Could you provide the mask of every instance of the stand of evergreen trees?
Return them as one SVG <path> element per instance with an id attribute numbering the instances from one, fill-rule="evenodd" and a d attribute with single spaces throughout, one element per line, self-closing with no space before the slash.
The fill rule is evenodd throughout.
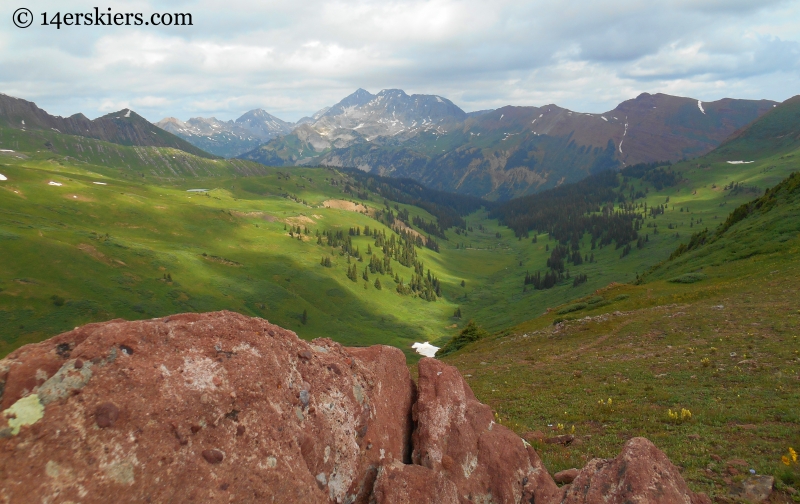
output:
<path id="1" fill-rule="evenodd" d="M 389 233 L 365 226 L 363 230 L 357 226 L 349 229 L 347 235 L 342 230 L 317 232 L 317 245 L 338 249 L 338 255 L 347 257 L 348 264 L 346 274 L 347 278 L 357 283 L 360 275 L 367 289 L 371 280 L 369 274 L 394 276 L 397 292 L 406 295 L 415 295 L 428 301 L 434 301 L 443 295 L 440 280 L 429 270 L 425 270 L 423 262 L 418 258 L 417 248 L 424 246 L 432 248 L 430 242 L 434 243 L 438 252 L 438 245 L 429 237 L 425 241 L 417 234 L 401 229 L 395 233 Z M 374 239 L 373 244 L 367 246 L 368 261 L 360 273 L 357 264 L 349 262 L 351 257 L 357 258 L 359 262 L 363 262 L 363 258 L 358 247 L 353 246 L 353 237 L 366 236 Z M 404 266 L 414 269 L 411 280 L 406 284 L 392 268 L 392 259 Z M 331 267 L 331 257 L 323 256 L 320 264 L 325 267 Z M 378 290 L 382 289 L 382 283 L 376 277 L 373 286 Z"/>
<path id="2" fill-rule="evenodd" d="M 668 160 L 667 162 L 641 163 L 624 168 L 620 172 L 623 177 L 635 178 L 652 183 L 656 190 L 660 190 L 666 187 L 671 187 L 678 184 L 681 180 L 681 177 L 671 169 L 671 164 Z"/>

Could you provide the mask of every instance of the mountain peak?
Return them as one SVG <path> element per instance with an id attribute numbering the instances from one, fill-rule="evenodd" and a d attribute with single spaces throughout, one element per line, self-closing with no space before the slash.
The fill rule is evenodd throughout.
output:
<path id="1" fill-rule="evenodd" d="M 123 108 L 121 110 L 107 114 L 98 119 L 110 119 L 137 118 L 142 118 L 129 108 Z"/>
<path id="2" fill-rule="evenodd" d="M 324 115 L 335 115 L 341 113 L 345 108 L 356 107 L 363 105 L 367 103 L 374 98 L 375 95 L 373 95 L 360 87 L 358 90 L 344 98 L 338 103 L 329 109 Z"/>
<path id="3" fill-rule="evenodd" d="M 241 116 L 236 120 L 237 122 L 249 117 L 260 118 L 272 118 L 274 117 L 263 109 L 257 108 L 248 111 Z"/>
<path id="4" fill-rule="evenodd" d="M 396 94 L 399 96 L 408 96 L 403 89 L 384 89 L 379 92 L 377 96 L 384 96 Z"/>

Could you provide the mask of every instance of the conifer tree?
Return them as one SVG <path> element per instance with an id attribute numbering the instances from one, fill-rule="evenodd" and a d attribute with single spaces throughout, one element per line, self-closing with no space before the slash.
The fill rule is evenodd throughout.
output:
<path id="1" fill-rule="evenodd" d="M 307 324 L 307 320 L 308 316 L 307 311 L 308 310 L 304 309 L 301 319 L 301 321 L 303 325 Z"/>

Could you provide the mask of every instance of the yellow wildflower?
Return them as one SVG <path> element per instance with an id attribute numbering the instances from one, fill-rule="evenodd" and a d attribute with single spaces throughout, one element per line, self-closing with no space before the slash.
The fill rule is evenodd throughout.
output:
<path id="1" fill-rule="evenodd" d="M 788 457 L 784 455 L 784 456 L 781 457 L 781 460 L 784 465 L 788 466 L 790 465 L 790 461 Z"/>
<path id="2" fill-rule="evenodd" d="M 797 462 L 798 458 L 798 455 L 796 451 L 791 447 L 789 447 L 789 451 L 791 458 L 793 462 Z"/>

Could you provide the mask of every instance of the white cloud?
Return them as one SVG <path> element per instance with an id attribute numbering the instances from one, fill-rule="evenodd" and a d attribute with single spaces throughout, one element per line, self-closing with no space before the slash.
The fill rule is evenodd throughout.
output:
<path id="1" fill-rule="evenodd" d="M 643 91 L 672 93 L 709 101 L 726 96 L 783 100 L 796 93 L 800 82 L 800 2 L 769 0 L 673 0 L 654 3 L 637 0 L 552 2 L 500 0 L 300 1 L 213 0 L 129 1 L 114 0 L 107 4 L 116 12 L 191 12 L 194 27 L 42 27 L 0 32 L 0 91 L 33 100 L 52 113 L 67 115 L 80 111 L 92 116 L 130 106 L 153 121 L 168 116 L 214 115 L 221 119 L 234 118 L 250 108 L 260 107 L 291 121 L 332 104 L 361 86 L 375 93 L 384 87 L 446 96 L 466 110 L 515 105 L 557 104 L 578 111 L 602 112 Z M 33 0 L 29 8 L 40 18 L 42 12 L 91 12 L 95 4 L 87 0 L 73 0 L 68 7 L 54 0 Z"/>

